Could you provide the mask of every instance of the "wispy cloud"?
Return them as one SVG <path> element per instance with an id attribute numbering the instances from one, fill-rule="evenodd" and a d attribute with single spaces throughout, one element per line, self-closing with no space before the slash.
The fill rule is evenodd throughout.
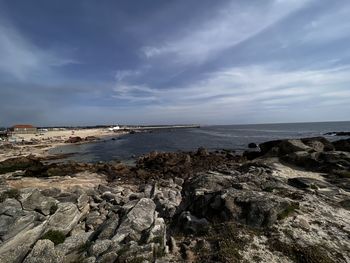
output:
<path id="1" fill-rule="evenodd" d="M 164 55 L 174 55 L 175 62 L 190 62 L 195 63 L 202 62 L 221 51 L 234 46 L 258 34 L 270 26 L 299 9 L 308 4 L 310 0 L 300 1 L 302 0 L 270 0 L 263 3 L 254 2 L 254 5 L 250 2 L 242 2 L 232 1 L 215 15 L 215 17 L 210 18 L 205 22 L 193 28 L 188 28 L 163 41 L 160 45 L 142 47 L 142 51 L 147 58 L 158 57 Z"/>
<path id="2" fill-rule="evenodd" d="M 66 58 L 52 50 L 48 50 L 42 49 L 33 44 L 31 41 L 22 36 L 20 32 L 8 22 L 0 19 L 0 72 L 4 73 L 11 76 L 16 79 L 22 81 L 30 79 L 36 76 L 43 76 L 52 74 L 55 67 L 61 67 L 70 64 L 76 64 L 80 62 L 70 58 Z"/>

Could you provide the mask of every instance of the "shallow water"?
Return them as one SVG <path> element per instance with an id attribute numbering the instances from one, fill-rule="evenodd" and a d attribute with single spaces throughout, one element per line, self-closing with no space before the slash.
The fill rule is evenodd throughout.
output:
<path id="1" fill-rule="evenodd" d="M 343 138 L 336 136 L 324 136 L 323 134 L 327 132 L 340 131 L 350 131 L 350 122 L 327 122 L 323 123 L 301 123 L 279 124 L 240 125 L 218 126 L 208 126 L 200 128 L 165 130 L 158 130 L 151 133 L 140 133 L 124 135 L 114 141 L 109 138 L 95 143 L 76 145 L 66 145 L 51 150 L 50 154 L 67 153 L 77 153 L 63 160 L 73 160 L 87 162 L 107 161 L 114 160 L 132 161 L 133 158 L 152 151 L 192 151 L 202 146 L 210 150 L 225 149 L 230 149 L 238 151 L 243 151 L 247 149 L 247 145 L 252 142 L 259 143 L 275 139 L 294 138 L 317 136 L 323 136 L 333 140 Z"/>

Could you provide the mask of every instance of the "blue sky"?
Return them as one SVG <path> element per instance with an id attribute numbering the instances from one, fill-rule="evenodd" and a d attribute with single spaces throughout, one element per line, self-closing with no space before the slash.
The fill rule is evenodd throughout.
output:
<path id="1" fill-rule="evenodd" d="M 350 0 L 329 1 L 307 0 L 219 0 L 168 0 L 123 1 L 63 0 L 58 1 L 38 0 L 31 1 L 13 0 L 0 0 L 0 127 L 17 123 L 31 123 L 37 125 L 88 125 L 114 123 L 137 124 L 160 124 L 183 123 L 218 124 L 350 120 Z"/>

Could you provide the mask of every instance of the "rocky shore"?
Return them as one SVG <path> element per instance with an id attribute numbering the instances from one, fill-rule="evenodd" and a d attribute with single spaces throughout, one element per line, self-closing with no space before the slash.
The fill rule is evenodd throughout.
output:
<path id="1" fill-rule="evenodd" d="M 21 262 L 29 263 L 40 262 L 77 262 L 92 263 L 127 262 L 131 263 L 144 262 L 292 262 L 308 263 L 350 262 L 350 139 L 331 142 L 321 137 L 296 140 L 281 140 L 262 143 L 257 148 L 238 155 L 231 151 L 210 152 L 202 148 L 195 152 L 160 153 L 154 152 L 139 158 L 134 167 L 118 162 L 97 163 L 93 164 L 72 162 L 68 163 L 45 164 L 40 158 L 33 156 L 23 156 L 6 159 L 0 163 L 0 263 Z"/>

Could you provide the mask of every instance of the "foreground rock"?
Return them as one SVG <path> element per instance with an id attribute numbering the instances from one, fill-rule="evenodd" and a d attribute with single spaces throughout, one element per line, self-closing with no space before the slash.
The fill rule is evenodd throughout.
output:
<path id="1" fill-rule="evenodd" d="M 193 153 L 151 153 L 138 160 L 136 168 L 115 162 L 92 164 L 80 164 L 76 163 L 53 165 L 46 165 L 37 160 L 32 164 L 42 170 L 22 166 L 21 173 L 6 173 L 0 182 L 0 262 L 102 262 L 290 262 L 350 262 L 349 234 L 350 226 L 350 202 L 349 183 L 346 172 L 349 171 L 350 157 L 348 152 L 338 151 L 337 146 L 321 138 L 308 138 L 300 140 L 288 140 L 268 142 L 259 146 L 260 150 L 255 153 L 260 157 L 252 161 L 245 161 L 243 157 L 226 150 L 212 153 L 202 148 Z M 59 184 L 65 182 L 66 178 L 72 178 L 83 172 L 94 178 L 98 176 L 106 179 L 90 185 L 78 184 L 70 188 Z M 9 184 L 32 178 L 41 188 L 10 189 Z M 41 182 L 55 182 L 54 187 Z M 298 170 L 291 168 L 298 165 Z M 41 176 L 44 170 L 46 177 Z"/>

